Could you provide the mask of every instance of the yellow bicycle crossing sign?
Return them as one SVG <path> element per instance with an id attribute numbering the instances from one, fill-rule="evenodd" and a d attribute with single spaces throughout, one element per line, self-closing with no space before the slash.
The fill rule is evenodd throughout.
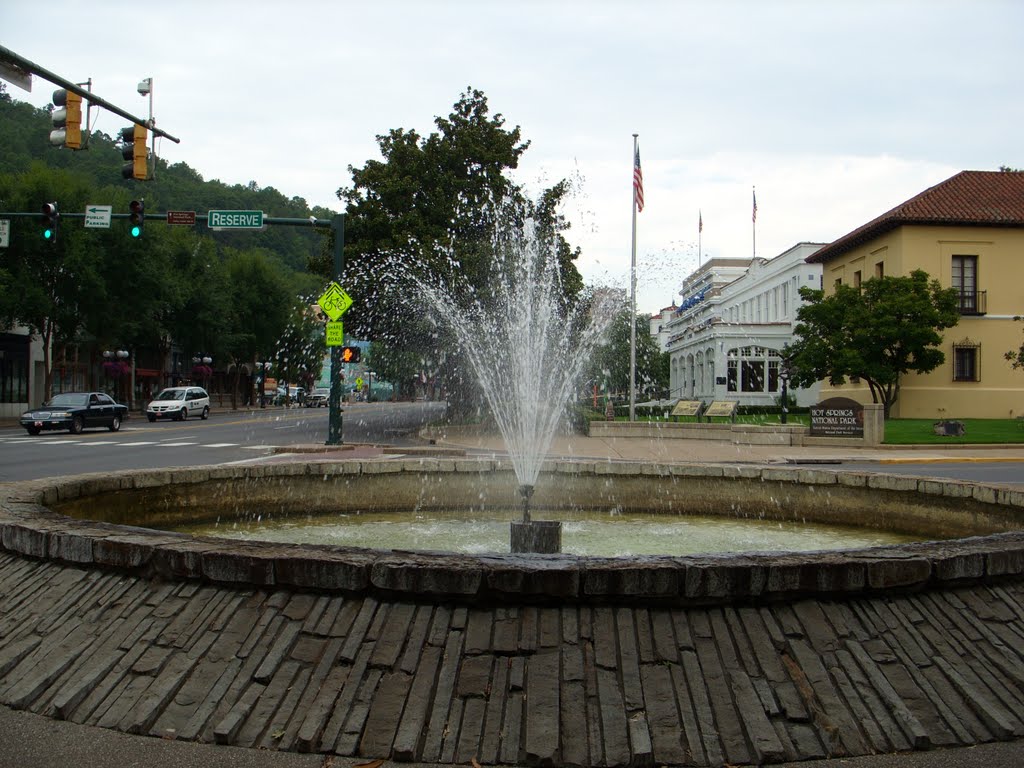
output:
<path id="1" fill-rule="evenodd" d="M 318 300 L 319 305 L 323 311 L 331 320 L 336 321 L 351 307 L 353 301 L 348 295 L 336 282 L 332 282 Z"/>

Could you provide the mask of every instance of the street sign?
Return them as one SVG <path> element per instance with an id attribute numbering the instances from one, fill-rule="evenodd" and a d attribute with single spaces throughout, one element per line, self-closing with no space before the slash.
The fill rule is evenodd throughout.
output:
<path id="1" fill-rule="evenodd" d="M 326 324 L 326 342 L 327 346 L 343 346 L 343 323 L 331 321 Z"/>
<path id="2" fill-rule="evenodd" d="M 10 229 L 10 220 L 4 219 L 0 221 L 0 247 L 9 247 Z"/>
<path id="3" fill-rule="evenodd" d="M 332 320 L 338 320 L 351 306 L 353 301 L 341 287 L 336 282 L 332 282 L 324 293 L 318 300 L 318 303 L 324 313 Z"/>
<path id="4" fill-rule="evenodd" d="M 216 210 L 210 210 L 207 216 L 208 227 L 215 230 L 226 229 L 263 229 L 264 212 L 260 211 Z"/>
<path id="5" fill-rule="evenodd" d="M 111 224 L 112 206 L 108 205 L 88 205 L 86 209 L 84 223 L 84 228 L 110 228 Z"/>
<path id="6" fill-rule="evenodd" d="M 362 378 L 363 377 L 357 377 L 356 382 L 355 380 L 356 389 L 360 391 L 362 390 L 364 382 Z"/>
<path id="7" fill-rule="evenodd" d="M 166 216 L 166 223 L 169 225 L 175 225 L 194 226 L 196 222 L 196 211 L 167 211 Z"/>

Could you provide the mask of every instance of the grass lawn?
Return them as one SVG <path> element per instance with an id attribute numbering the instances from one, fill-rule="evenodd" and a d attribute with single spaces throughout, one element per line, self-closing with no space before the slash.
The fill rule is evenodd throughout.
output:
<path id="1" fill-rule="evenodd" d="M 929 444 L 934 445 L 967 444 L 1024 444 L 1024 420 L 1012 419 L 961 419 L 965 426 L 965 436 L 959 437 L 934 435 L 933 426 L 937 419 L 889 419 L 885 425 L 885 444 L 896 445 Z M 779 414 L 737 415 L 737 423 L 775 425 L 780 423 Z M 808 413 L 788 414 L 788 423 L 809 426 L 810 418 Z M 665 421 L 661 418 L 640 415 L 637 421 Z M 677 417 L 680 422 L 706 421 L 692 417 Z M 727 423 L 728 419 L 712 419 L 716 422 Z M 625 416 L 616 420 L 626 420 Z"/>
<path id="2" fill-rule="evenodd" d="M 965 426 L 965 435 L 960 437 L 934 435 L 933 426 L 936 420 L 928 419 L 891 419 L 886 422 L 884 443 L 896 445 L 919 444 L 931 444 L 938 445 L 963 444 L 1024 443 L 1024 422 L 1014 419 L 961 419 Z"/>

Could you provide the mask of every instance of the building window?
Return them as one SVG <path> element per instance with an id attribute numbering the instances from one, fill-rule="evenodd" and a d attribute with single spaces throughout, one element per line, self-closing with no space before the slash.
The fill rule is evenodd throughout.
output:
<path id="1" fill-rule="evenodd" d="M 881 278 L 885 276 L 884 262 L 876 262 L 874 270 L 874 276 L 877 278 Z"/>
<path id="2" fill-rule="evenodd" d="M 953 381 L 975 382 L 980 381 L 980 344 L 967 340 L 953 344 Z"/>
<path id="3" fill-rule="evenodd" d="M 862 283 L 862 274 L 860 270 L 856 270 L 853 275 L 853 286 L 856 288 L 860 288 Z"/>
<path id="4" fill-rule="evenodd" d="M 727 364 L 727 392 L 734 392 L 738 391 L 738 369 L 739 361 L 734 357 L 729 357 Z"/>
<path id="5" fill-rule="evenodd" d="M 977 311 L 977 256 L 969 255 L 953 255 L 952 260 L 951 277 L 952 287 L 958 291 L 960 298 L 960 313 L 972 314 Z"/>

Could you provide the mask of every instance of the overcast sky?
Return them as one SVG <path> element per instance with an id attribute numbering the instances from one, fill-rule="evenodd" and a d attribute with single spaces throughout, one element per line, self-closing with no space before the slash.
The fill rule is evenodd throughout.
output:
<path id="1" fill-rule="evenodd" d="M 532 143 L 516 178 L 535 191 L 567 176 L 577 191 L 565 211 L 573 225 L 569 240 L 584 249 L 579 265 L 587 282 L 629 285 L 633 133 L 639 134 L 646 204 L 637 218 L 638 310 L 652 313 L 676 299 L 682 279 L 698 265 L 698 214 L 703 218 L 701 257 L 749 257 L 753 252 L 752 191 L 757 195 L 756 254 L 770 259 L 801 241 L 829 242 L 960 170 L 997 170 L 1000 165 L 1024 168 L 1024 3 L 1019 0 L 806 0 L 630 1 L 394 0 L 387 2 L 104 2 L 7 0 L 0 8 L 0 44 L 58 75 L 77 82 L 91 77 L 95 94 L 137 116 L 148 115 L 148 101 L 136 93 L 137 81 L 152 76 L 156 124 L 182 142 L 159 141 L 158 152 L 168 163 L 185 162 L 207 179 L 269 187 L 339 211 L 336 190 L 352 181 L 347 168 L 380 157 L 375 137 L 397 127 L 429 133 L 469 86 L 486 93 L 492 113 L 500 113 Z M 54 87 L 37 78 L 32 93 L 8 85 L 12 97 L 44 106 Z M 101 110 L 93 127 L 113 136 L 125 120 Z"/>

